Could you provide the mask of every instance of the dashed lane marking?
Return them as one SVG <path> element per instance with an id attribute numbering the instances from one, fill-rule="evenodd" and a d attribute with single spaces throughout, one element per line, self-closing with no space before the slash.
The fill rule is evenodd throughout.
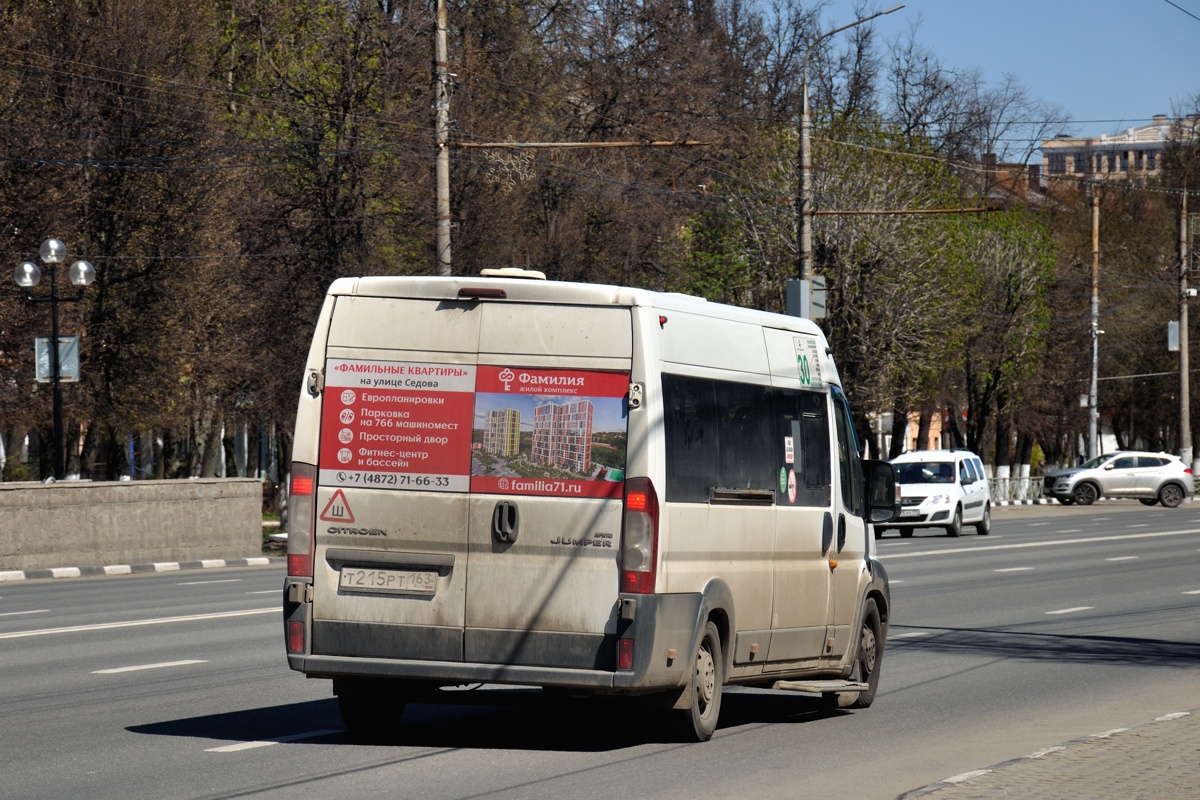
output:
<path id="1" fill-rule="evenodd" d="M 189 665 L 208 663 L 206 660 L 182 660 L 178 661 L 138 665 L 92 671 L 92 674 L 114 674 L 153 669 L 166 668 Z"/>
<path id="2" fill-rule="evenodd" d="M 227 753 L 270 746 L 276 744 L 303 740 L 343 732 L 338 730 L 328 729 L 307 732 L 265 740 L 243 742 L 206 749 L 205 752 Z"/>

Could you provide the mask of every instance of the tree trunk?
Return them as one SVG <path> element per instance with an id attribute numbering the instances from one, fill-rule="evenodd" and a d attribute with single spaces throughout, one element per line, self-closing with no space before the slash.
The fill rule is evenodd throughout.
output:
<path id="1" fill-rule="evenodd" d="M 892 414 L 891 442 L 889 448 L 888 459 L 894 458 L 903 453 L 907 445 L 908 415 L 903 403 L 895 402 Z"/>

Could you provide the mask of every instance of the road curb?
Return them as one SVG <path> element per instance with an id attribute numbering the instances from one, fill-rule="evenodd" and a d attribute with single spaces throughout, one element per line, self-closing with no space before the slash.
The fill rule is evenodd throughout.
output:
<path id="1" fill-rule="evenodd" d="M 0 571 L 0 582 L 24 580 L 50 579 L 156 573 L 237 567 L 267 566 L 284 563 L 287 559 L 280 557 L 253 557 L 238 559 L 210 559 L 194 561 L 172 562 L 156 562 L 144 564 L 79 567 L 65 567 L 29 570 Z"/>

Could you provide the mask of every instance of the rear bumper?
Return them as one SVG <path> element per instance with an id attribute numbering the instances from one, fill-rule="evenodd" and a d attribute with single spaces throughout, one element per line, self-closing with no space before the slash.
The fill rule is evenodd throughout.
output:
<path id="1" fill-rule="evenodd" d="M 287 654 L 289 667 L 313 678 L 363 677 L 396 679 L 447 685 L 486 683 L 555 687 L 634 694 L 684 686 L 704 597 L 699 594 L 675 595 L 622 595 L 614 611 L 617 633 L 604 635 L 485 630 L 427 630 L 411 626 L 329 622 L 311 619 L 312 603 L 285 603 L 284 622 L 304 624 L 308 654 Z M 450 636 L 458 642 L 453 657 L 429 657 L 418 647 L 408 650 L 408 642 L 445 640 Z M 633 641 L 633 670 L 616 670 L 616 651 L 619 638 Z M 619 620 L 616 608 L 628 609 Z M 482 653 L 487 660 L 467 660 Z"/>

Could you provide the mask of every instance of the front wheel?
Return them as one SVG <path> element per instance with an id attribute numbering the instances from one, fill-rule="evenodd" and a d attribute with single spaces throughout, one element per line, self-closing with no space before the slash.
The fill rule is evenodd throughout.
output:
<path id="1" fill-rule="evenodd" d="M 1162 487 L 1159 492 L 1158 499 L 1164 507 L 1171 508 L 1178 507 L 1182 502 L 1184 498 L 1184 493 L 1182 488 L 1176 484 L 1169 484 Z"/>
<path id="2" fill-rule="evenodd" d="M 978 535 L 988 535 L 990 532 L 991 523 L 990 508 L 990 503 L 985 503 L 985 508 L 981 520 L 975 525 L 976 531 Z"/>
<path id="3" fill-rule="evenodd" d="M 828 699 L 835 707 L 846 708 L 867 708 L 872 704 L 878 688 L 881 664 L 885 642 L 880 615 L 875 599 L 867 599 L 864 608 L 857 651 L 854 658 L 850 680 L 868 684 L 868 689 L 856 695 L 849 693 L 838 694 L 834 692 Z"/>
<path id="4" fill-rule="evenodd" d="M 1098 498 L 1099 494 L 1097 488 L 1094 484 L 1085 482 L 1076 486 L 1072 492 L 1072 498 L 1074 502 L 1082 506 L 1088 506 L 1095 502 Z"/>
<path id="5" fill-rule="evenodd" d="M 956 507 L 952 520 L 949 526 L 947 526 L 947 534 L 951 537 L 956 537 L 960 536 L 962 528 L 962 516 L 961 507 Z"/>
<path id="6" fill-rule="evenodd" d="M 716 730 L 721 703 L 724 669 L 720 635 L 715 623 L 709 621 L 706 625 L 695 655 L 688 691 L 691 700 L 679 713 L 680 730 L 685 738 L 699 742 L 708 741 Z"/>

